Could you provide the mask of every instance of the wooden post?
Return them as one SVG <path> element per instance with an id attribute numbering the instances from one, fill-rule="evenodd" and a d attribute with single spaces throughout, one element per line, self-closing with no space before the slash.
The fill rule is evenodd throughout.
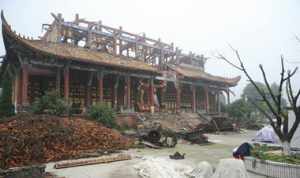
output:
<path id="1" fill-rule="evenodd" d="M 98 79 L 98 98 L 99 96 L 98 100 L 99 102 L 103 102 L 103 72 L 99 72 L 97 77 Z"/>
<path id="2" fill-rule="evenodd" d="M 177 81 L 177 84 L 175 84 L 176 92 L 176 113 L 179 113 L 181 108 L 181 88 L 179 83 Z"/>
<path id="3" fill-rule="evenodd" d="M 125 108 L 129 107 L 128 106 L 128 82 L 127 84 L 128 80 L 127 82 L 127 76 L 125 76 L 124 83 L 124 90 L 123 101 L 124 99 L 123 103 Z"/>
<path id="4" fill-rule="evenodd" d="M 126 94 L 126 105 L 129 110 L 131 107 L 131 80 L 130 76 L 126 76 L 126 88 L 125 92 L 126 90 L 125 96 Z"/>
<path id="5" fill-rule="evenodd" d="M 221 112 L 221 108 L 220 95 L 220 91 L 218 91 L 217 94 L 217 112 L 220 113 Z"/>
<path id="6" fill-rule="evenodd" d="M 154 83 L 153 79 L 150 79 L 149 92 L 149 103 L 150 107 L 153 106 L 154 106 Z"/>
<path id="7" fill-rule="evenodd" d="M 22 106 L 27 106 L 29 105 L 28 96 L 28 84 L 29 76 L 28 71 L 29 65 L 27 64 L 22 64 L 22 87 L 21 85 L 22 89 Z"/>
<path id="8" fill-rule="evenodd" d="M 112 46 L 113 50 L 113 55 L 117 55 L 117 39 L 116 32 L 113 32 L 113 42 Z"/>
<path id="9" fill-rule="evenodd" d="M 68 67 L 64 69 L 64 100 L 65 98 L 66 102 L 69 102 L 69 81 L 70 83 L 69 79 L 70 79 L 69 73 L 69 69 Z"/>
<path id="10" fill-rule="evenodd" d="M 206 87 L 204 88 L 205 96 L 205 105 L 206 111 L 208 114 L 210 110 L 209 97 L 208 87 Z"/>
<path id="11" fill-rule="evenodd" d="M 120 25 L 119 30 L 119 35 L 118 33 L 119 39 L 119 54 L 121 57 L 123 49 L 122 48 L 122 41 L 120 37 L 121 37 L 122 33 L 122 28 Z"/>
<path id="12" fill-rule="evenodd" d="M 192 87 L 192 112 L 196 112 L 196 86 L 194 85 L 190 86 Z"/>
<path id="13" fill-rule="evenodd" d="M 86 106 L 89 107 L 91 106 L 92 102 L 92 91 L 93 77 L 94 73 L 93 72 L 89 72 L 89 77 L 87 81 L 86 97 Z"/>
<path id="14" fill-rule="evenodd" d="M 92 86 L 88 85 L 86 87 L 86 98 L 85 105 L 88 109 L 91 105 L 91 87 Z"/>
<path id="15" fill-rule="evenodd" d="M 229 89 L 226 90 L 227 96 L 227 104 L 230 104 L 230 94 Z"/>
<path id="16" fill-rule="evenodd" d="M 59 96 L 60 96 L 60 91 L 61 85 L 60 87 L 61 79 L 61 71 L 58 67 L 56 73 L 56 91 Z"/>
<path id="17" fill-rule="evenodd" d="M 116 76 L 116 81 L 115 81 L 113 93 L 114 93 L 113 96 L 114 96 L 113 99 L 113 106 L 116 110 L 117 109 L 118 99 L 118 92 L 119 80 L 119 76 Z"/>
<path id="18" fill-rule="evenodd" d="M 19 70 L 16 75 L 14 87 L 15 91 L 14 90 L 15 95 L 14 98 L 15 96 L 15 101 L 14 106 L 15 104 L 15 110 L 18 112 L 20 109 L 22 97 L 22 87 L 21 89 L 22 84 L 21 75 Z"/>

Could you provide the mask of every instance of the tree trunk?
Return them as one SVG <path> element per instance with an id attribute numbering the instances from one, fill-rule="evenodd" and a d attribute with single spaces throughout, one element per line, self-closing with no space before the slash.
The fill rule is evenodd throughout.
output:
<path id="1" fill-rule="evenodd" d="M 290 142 L 288 141 L 282 141 L 283 154 L 285 155 L 289 155 L 291 153 L 291 149 Z"/>

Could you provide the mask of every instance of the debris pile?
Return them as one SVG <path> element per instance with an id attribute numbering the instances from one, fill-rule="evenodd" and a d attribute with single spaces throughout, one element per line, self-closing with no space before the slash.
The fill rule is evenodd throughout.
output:
<path id="1" fill-rule="evenodd" d="M 129 148 L 132 143 L 131 140 L 121 135 L 116 131 L 104 127 L 99 123 L 85 119 L 76 117 L 71 118 L 40 115 L 20 114 L 0 123 L 0 168 L 5 168 L 35 164 L 66 159 L 82 157 L 84 152 L 99 151 L 111 151 Z"/>
<path id="2" fill-rule="evenodd" d="M 169 158 L 172 159 L 177 160 L 186 158 L 185 157 L 185 153 L 181 154 L 179 152 L 175 152 L 173 155 L 169 155 Z"/>
<path id="3" fill-rule="evenodd" d="M 209 122 L 200 118 L 198 114 L 194 113 L 182 113 L 178 114 L 162 113 L 155 113 L 151 114 L 145 113 L 141 113 L 143 114 L 139 114 L 139 119 L 137 122 L 138 124 L 137 129 L 139 138 L 160 147 L 175 147 L 179 138 L 187 140 L 192 143 L 201 144 L 208 142 L 207 138 L 203 133 L 203 128 L 198 127 L 201 126 L 205 127 Z"/>

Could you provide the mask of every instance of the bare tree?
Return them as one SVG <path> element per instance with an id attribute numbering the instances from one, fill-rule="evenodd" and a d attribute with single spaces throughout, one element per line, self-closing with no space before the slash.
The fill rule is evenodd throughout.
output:
<path id="1" fill-rule="evenodd" d="M 235 68 L 243 72 L 248 79 L 258 92 L 262 99 L 267 105 L 268 111 L 262 109 L 259 105 L 255 105 L 268 119 L 275 132 L 279 138 L 282 143 L 283 151 L 284 154 L 290 154 L 290 143 L 299 125 L 300 121 L 300 107 L 298 101 L 300 94 L 300 89 L 295 93 L 292 86 L 291 79 L 297 71 L 298 69 L 297 67 L 291 71 L 285 69 L 283 56 L 281 56 L 281 66 L 280 81 L 278 91 L 274 92 L 271 88 L 269 83 L 264 69 L 260 63 L 259 67 L 263 77 L 265 85 L 267 86 L 267 90 L 265 91 L 258 87 L 256 83 L 246 69 L 240 56 L 238 50 L 231 47 L 235 54 L 239 62 L 239 65 L 234 64 L 223 55 L 219 53 L 216 57 L 223 60 Z M 282 106 L 283 94 L 284 87 L 286 87 L 286 94 L 288 97 L 290 108 L 295 115 L 295 120 L 291 128 L 288 128 L 288 114 Z M 251 102 L 254 104 L 256 102 Z"/>

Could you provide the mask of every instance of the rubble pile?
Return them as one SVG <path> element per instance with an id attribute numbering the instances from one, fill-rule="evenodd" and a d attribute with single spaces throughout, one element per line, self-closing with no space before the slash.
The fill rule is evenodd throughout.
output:
<path id="1" fill-rule="evenodd" d="M 21 114 L 0 122 L 0 168 L 5 169 L 11 167 L 21 166 L 60 160 L 80 157 L 84 152 L 97 151 L 109 151 L 129 148 L 132 143 L 131 140 L 121 135 L 116 131 L 105 127 L 99 123 L 85 119 L 76 117 L 71 118 L 40 115 Z"/>

